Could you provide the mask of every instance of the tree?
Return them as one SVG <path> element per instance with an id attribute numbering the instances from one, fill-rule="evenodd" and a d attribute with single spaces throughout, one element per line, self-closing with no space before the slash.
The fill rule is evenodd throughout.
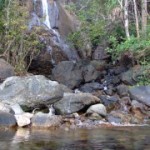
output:
<path id="1" fill-rule="evenodd" d="M 146 36 L 147 24 L 147 19 L 148 15 L 147 10 L 147 0 L 143 0 L 141 1 L 142 15 L 142 32 L 144 36 Z"/>
<path id="2" fill-rule="evenodd" d="M 136 0 L 133 0 L 134 7 L 135 21 L 136 31 L 138 39 L 140 37 L 139 28 L 139 22 L 137 10 L 137 5 Z"/>

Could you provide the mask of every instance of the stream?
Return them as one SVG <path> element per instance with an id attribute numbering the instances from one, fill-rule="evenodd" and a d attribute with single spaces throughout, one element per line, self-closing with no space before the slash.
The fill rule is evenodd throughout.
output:
<path id="1" fill-rule="evenodd" d="M 149 150 L 150 148 L 150 127 L 145 126 L 141 127 L 103 127 L 96 129 L 86 129 L 64 130 L 60 129 L 54 130 L 39 130 L 31 129 L 33 130 L 25 129 L 18 129 L 17 131 L 9 130 L 0 130 L 0 150 Z"/>

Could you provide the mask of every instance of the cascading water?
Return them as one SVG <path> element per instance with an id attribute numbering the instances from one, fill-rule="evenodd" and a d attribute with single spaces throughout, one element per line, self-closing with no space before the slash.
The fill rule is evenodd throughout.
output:
<path id="1" fill-rule="evenodd" d="M 51 28 L 50 19 L 49 15 L 49 11 L 48 2 L 47 0 L 41 0 L 42 2 L 42 6 L 44 19 L 44 23 L 50 30 Z"/>
<path id="2" fill-rule="evenodd" d="M 59 10 L 56 1 L 54 0 L 50 2 L 49 0 L 33 0 L 34 6 L 34 11 L 32 13 L 32 18 L 30 22 L 29 23 L 29 29 L 32 29 L 33 26 L 42 26 L 46 27 L 46 30 L 49 30 L 53 35 L 54 36 L 49 38 L 53 39 L 53 44 L 59 46 L 62 52 L 67 56 L 69 60 L 78 60 L 79 58 L 79 57 L 76 51 L 70 48 L 64 41 L 61 37 L 58 31 L 59 29 L 58 25 L 59 17 Z M 51 45 L 47 45 L 47 51 L 49 51 L 49 47 L 51 47 L 50 52 L 52 58 L 53 58 L 53 49 Z M 50 59 L 54 62 L 51 64 L 55 64 L 55 60 L 53 59 Z"/>

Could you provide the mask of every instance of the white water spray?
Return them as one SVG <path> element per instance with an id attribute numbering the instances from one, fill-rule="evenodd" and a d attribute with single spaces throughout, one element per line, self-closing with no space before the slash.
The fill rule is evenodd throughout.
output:
<path id="1" fill-rule="evenodd" d="M 51 28 L 51 27 L 49 15 L 48 2 L 47 0 L 42 0 L 42 5 L 44 18 L 44 23 L 50 30 Z"/>

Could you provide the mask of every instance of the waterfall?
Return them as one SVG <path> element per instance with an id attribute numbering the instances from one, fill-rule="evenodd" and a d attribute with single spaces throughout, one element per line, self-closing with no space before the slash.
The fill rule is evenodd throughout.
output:
<path id="1" fill-rule="evenodd" d="M 43 16 L 44 16 L 44 23 L 50 30 L 51 28 L 50 20 L 49 13 L 49 9 L 47 0 L 42 0 Z"/>
<path id="2" fill-rule="evenodd" d="M 51 2 L 48 0 L 33 0 L 34 8 L 32 14 L 32 18 L 29 23 L 29 29 L 32 29 L 33 26 L 42 26 L 44 24 L 45 27 L 52 33 L 53 33 L 53 37 L 50 38 L 53 39 L 53 43 L 58 46 L 59 46 L 62 52 L 67 56 L 69 60 L 78 60 L 79 58 L 79 57 L 76 51 L 70 48 L 68 44 L 65 43 L 67 42 L 63 39 L 61 37 L 58 30 L 59 30 L 58 24 L 59 20 L 59 9 L 55 0 L 54 0 Z M 50 53 L 52 58 L 53 58 L 53 47 L 52 49 L 51 45 L 47 45 L 47 49 Z M 52 59 L 53 62 L 51 63 L 53 64 L 56 62 L 54 61 L 56 60 Z"/>

